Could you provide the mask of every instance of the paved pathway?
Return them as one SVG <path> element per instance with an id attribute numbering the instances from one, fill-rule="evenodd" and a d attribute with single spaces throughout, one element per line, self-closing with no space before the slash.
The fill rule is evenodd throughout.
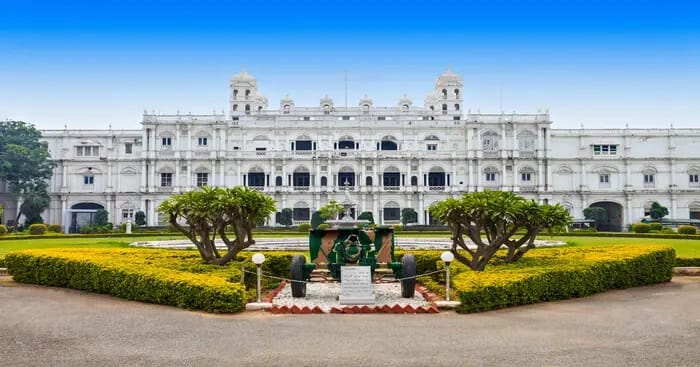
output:
<path id="1" fill-rule="evenodd" d="M 5 366 L 294 366 L 324 365 L 441 366 L 700 366 L 700 277 L 676 277 L 672 283 L 610 292 L 587 298 L 527 306 L 472 315 L 445 313 L 433 315 L 275 315 L 259 312 L 236 315 L 213 315 L 117 299 L 102 295 L 86 294 L 70 290 L 32 286 L 0 281 L 0 365 Z"/>

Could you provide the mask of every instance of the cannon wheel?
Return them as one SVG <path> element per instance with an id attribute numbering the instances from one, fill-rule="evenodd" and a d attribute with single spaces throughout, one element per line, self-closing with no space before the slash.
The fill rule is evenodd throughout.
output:
<path id="1" fill-rule="evenodd" d="M 291 284 L 292 296 L 295 298 L 301 298 L 305 297 L 306 293 L 306 283 L 296 282 L 299 281 L 305 281 L 303 274 L 303 270 L 306 259 L 304 255 L 295 255 L 292 259 L 291 263 L 290 278 L 292 280 Z"/>
<path id="2" fill-rule="evenodd" d="M 416 259 L 414 255 L 404 255 L 401 262 L 402 264 L 402 275 L 404 278 L 408 277 L 412 277 L 414 278 L 405 279 L 401 280 L 401 290 L 403 298 L 411 298 L 415 295 L 416 271 Z"/>

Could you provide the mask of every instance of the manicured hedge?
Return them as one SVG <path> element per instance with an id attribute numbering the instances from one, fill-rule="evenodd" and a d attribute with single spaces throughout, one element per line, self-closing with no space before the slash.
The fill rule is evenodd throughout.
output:
<path id="1" fill-rule="evenodd" d="M 572 231 L 574 232 L 562 233 L 556 233 L 552 235 L 557 236 L 586 237 L 607 237 L 638 238 L 646 238 L 669 239 L 677 239 L 700 240 L 700 235 L 693 235 L 674 233 L 643 233 L 621 232 L 588 232 Z"/>
<path id="2" fill-rule="evenodd" d="M 670 281 L 675 263 L 675 251 L 671 248 L 659 246 L 612 246 L 591 248 L 549 248 L 532 251 L 517 263 L 490 266 L 483 272 L 467 271 L 465 266 L 455 266 L 452 284 L 462 304 L 456 310 L 462 313 L 476 312 L 532 303 L 586 296 L 611 289 L 624 288 Z"/>
<path id="3" fill-rule="evenodd" d="M 700 267 L 700 258 L 676 258 L 676 261 L 675 266 L 680 267 Z"/>
<path id="4" fill-rule="evenodd" d="M 13 277 L 15 281 L 36 284 L 71 288 L 90 292 L 103 293 L 122 298 L 212 312 L 238 312 L 244 309 L 246 298 L 245 286 L 240 283 L 240 267 L 235 264 L 224 267 L 201 264 L 198 253 L 190 251 L 138 249 L 45 249 L 43 250 L 27 250 L 8 254 L 5 258 L 8 271 Z"/>
<path id="5" fill-rule="evenodd" d="M 678 227 L 678 233 L 680 234 L 691 235 L 695 235 L 697 232 L 697 228 L 693 226 L 689 225 L 682 225 Z"/>

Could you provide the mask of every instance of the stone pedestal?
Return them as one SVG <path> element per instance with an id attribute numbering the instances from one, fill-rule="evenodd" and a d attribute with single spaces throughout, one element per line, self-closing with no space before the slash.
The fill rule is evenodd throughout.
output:
<path id="1" fill-rule="evenodd" d="M 372 288 L 371 267 L 367 266 L 341 266 L 341 294 L 339 300 L 341 305 L 372 305 L 376 303 L 376 299 L 373 293 Z"/>

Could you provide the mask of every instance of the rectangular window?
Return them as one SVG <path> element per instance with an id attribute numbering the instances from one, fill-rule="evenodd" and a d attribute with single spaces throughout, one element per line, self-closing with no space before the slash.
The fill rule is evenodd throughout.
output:
<path id="1" fill-rule="evenodd" d="M 311 151 L 313 145 L 311 140 L 297 140 L 295 143 L 295 150 L 300 151 Z"/>
<path id="2" fill-rule="evenodd" d="M 496 173 L 486 173 L 486 174 L 485 178 L 487 182 L 495 182 L 496 180 Z"/>
<path id="3" fill-rule="evenodd" d="M 90 175 L 87 175 L 83 176 L 84 181 L 84 185 L 93 185 L 94 183 L 94 176 Z"/>
<path id="4" fill-rule="evenodd" d="M 383 219 L 386 221 L 396 221 L 400 220 L 400 208 L 384 208 L 383 213 Z"/>
<path id="5" fill-rule="evenodd" d="M 384 116 L 378 116 L 378 120 L 382 121 L 380 120 L 386 120 L 386 117 Z"/>
<path id="6" fill-rule="evenodd" d="M 198 145 L 201 146 L 207 146 L 208 140 L 206 137 L 199 137 L 198 140 Z"/>
<path id="7" fill-rule="evenodd" d="M 125 143 L 125 154 L 132 154 L 133 152 L 133 143 Z"/>
<path id="8" fill-rule="evenodd" d="M 616 155 L 617 153 L 617 145 L 612 145 L 609 144 L 605 145 L 593 145 L 593 151 L 594 155 Z"/>
<path id="9" fill-rule="evenodd" d="M 171 173 L 161 173 L 161 187 L 170 187 L 172 186 L 172 182 L 173 174 Z"/>
<path id="10" fill-rule="evenodd" d="M 256 149 L 254 150 L 259 151 L 266 151 L 266 147 L 256 147 Z"/>
<path id="11" fill-rule="evenodd" d="M 163 137 L 162 140 L 162 146 L 171 146 L 172 144 L 172 138 L 168 137 Z"/>
<path id="12" fill-rule="evenodd" d="M 99 156 L 99 146 L 79 146 L 77 147 L 76 148 L 76 156 L 81 157 L 94 157 Z"/>
<path id="13" fill-rule="evenodd" d="M 437 149 L 437 144 L 427 144 L 427 150 L 432 151 L 436 151 Z"/>
<path id="14" fill-rule="evenodd" d="M 699 174 L 690 174 L 689 177 L 689 182 L 692 183 L 696 184 L 699 183 Z"/>
<path id="15" fill-rule="evenodd" d="M 654 175 L 652 174 L 644 174 L 644 183 L 647 184 L 653 184 L 654 182 Z"/>
<path id="16" fill-rule="evenodd" d="M 531 173 L 527 172 L 523 172 L 525 173 L 521 173 L 521 180 L 524 182 L 530 182 L 531 180 Z"/>
<path id="17" fill-rule="evenodd" d="M 609 183 L 609 174 L 603 174 L 599 175 L 599 182 L 602 183 Z"/>
<path id="18" fill-rule="evenodd" d="M 134 217 L 134 209 L 122 209 L 122 221 L 126 221 L 129 220 L 133 221 Z"/>
<path id="19" fill-rule="evenodd" d="M 197 187 L 206 186 L 208 185 L 208 173 L 196 173 L 196 185 Z"/>

